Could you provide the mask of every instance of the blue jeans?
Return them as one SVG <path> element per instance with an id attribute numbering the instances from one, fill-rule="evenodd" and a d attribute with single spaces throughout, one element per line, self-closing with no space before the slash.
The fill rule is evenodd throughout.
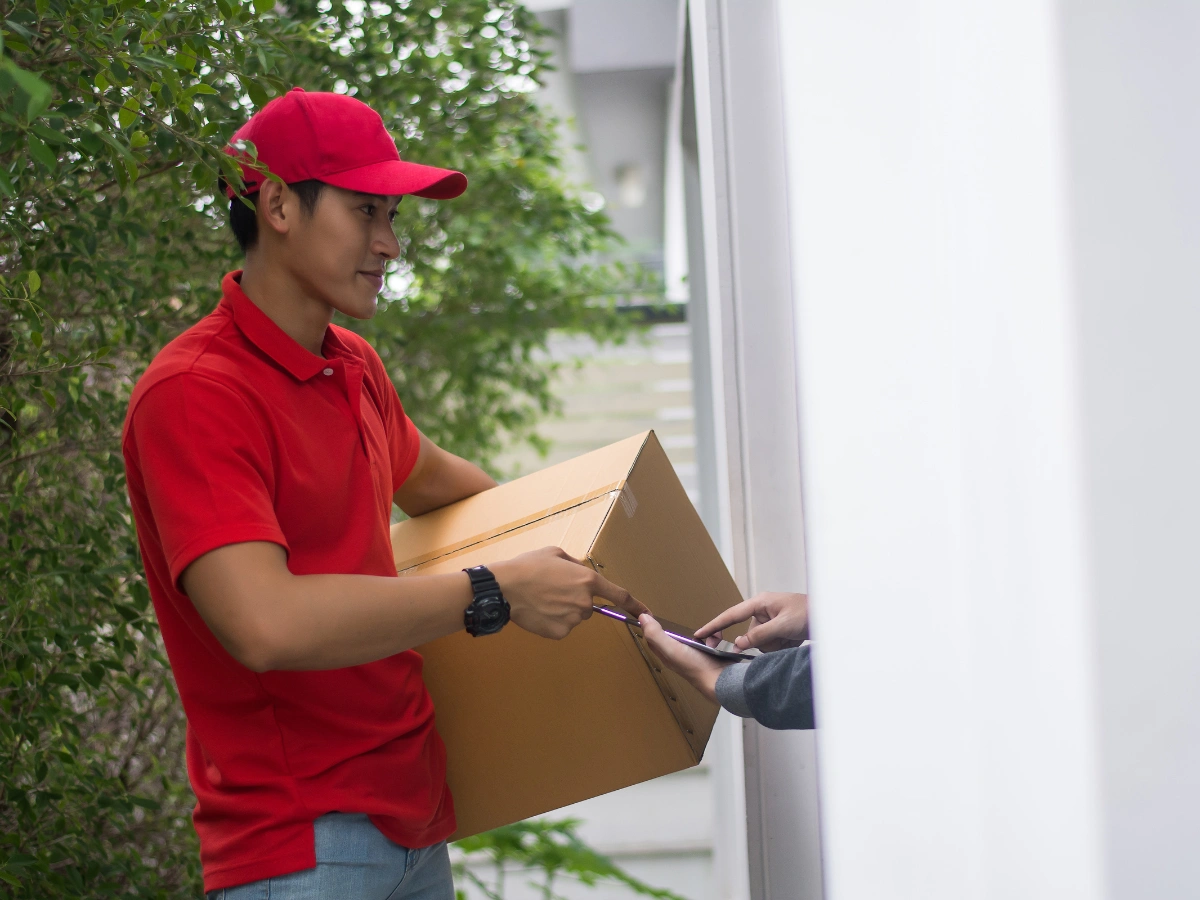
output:
<path id="1" fill-rule="evenodd" d="M 392 842 L 373 825 L 366 814 L 329 813 L 314 821 L 316 867 L 208 893 L 207 900 L 453 900 L 455 896 L 446 842 L 419 849 L 407 849 Z"/>

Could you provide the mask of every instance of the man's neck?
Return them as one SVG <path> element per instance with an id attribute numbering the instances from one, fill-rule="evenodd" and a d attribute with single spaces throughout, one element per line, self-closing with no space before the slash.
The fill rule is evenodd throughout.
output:
<path id="1" fill-rule="evenodd" d="M 332 319 L 332 310 L 330 306 L 311 294 L 301 282 L 288 270 L 265 259 L 259 254 L 252 251 L 246 258 L 240 285 L 247 297 L 291 338 L 314 354 L 320 357 L 326 331 Z"/>

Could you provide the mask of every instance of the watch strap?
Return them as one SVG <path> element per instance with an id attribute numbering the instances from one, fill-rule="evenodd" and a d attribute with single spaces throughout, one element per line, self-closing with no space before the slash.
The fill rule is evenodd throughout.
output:
<path id="1" fill-rule="evenodd" d="M 509 606 L 494 576 L 486 566 L 476 566 L 464 569 L 470 579 L 474 596 L 472 602 L 464 611 L 464 626 L 468 633 L 474 637 L 498 632 L 509 620 Z"/>
<path id="2" fill-rule="evenodd" d="M 464 569 L 470 579 L 475 597 L 477 598 L 485 594 L 492 593 L 501 594 L 499 585 L 491 571 L 486 566 L 481 565 Z"/>

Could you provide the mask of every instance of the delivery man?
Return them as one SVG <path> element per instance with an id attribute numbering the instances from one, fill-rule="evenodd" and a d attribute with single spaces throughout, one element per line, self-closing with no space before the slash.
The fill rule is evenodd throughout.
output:
<path id="1" fill-rule="evenodd" d="M 397 578 L 388 534 L 392 504 L 416 516 L 495 486 L 483 470 L 437 447 L 410 422 L 379 357 L 363 339 L 330 323 L 335 310 L 361 320 L 373 316 L 388 262 L 401 252 L 391 223 L 401 196 L 453 199 L 467 187 L 462 173 L 402 161 L 378 114 L 353 97 L 295 89 L 265 106 L 235 135 L 229 153 L 239 154 L 252 141 L 258 158 L 283 184 L 245 165 L 245 189 L 252 211 L 229 191 L 231 226 L 245 253 L 244 269 L 225 275 L 218 307 L 160 351 L 133 390 L 122 438 L 129 490 L 149 589 L 188 721 L 186 748 L 206 890 L 211 897 L 453 899 L 446 840 L 456 827 L 445 779 L 445 754 L 414 647 L 464 628 L 476 636 L 494 633 L 508 621 L 543 637 L 560 639 L 590 614 L 596 596 L 636 614 L 645 610 L 627 594 L 555 547 L 461 573 Z"/>

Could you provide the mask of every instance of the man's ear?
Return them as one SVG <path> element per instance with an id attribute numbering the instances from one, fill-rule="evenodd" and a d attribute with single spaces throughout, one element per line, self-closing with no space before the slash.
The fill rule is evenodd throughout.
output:
<path id="1" fill-rule="evenodd" d="M 287 233 L 298 212 L 295 195 L 285 184 L 267 179 L 260 188 L 256 211 L 261 233 L 266 228 L 280 235 Z"/>

